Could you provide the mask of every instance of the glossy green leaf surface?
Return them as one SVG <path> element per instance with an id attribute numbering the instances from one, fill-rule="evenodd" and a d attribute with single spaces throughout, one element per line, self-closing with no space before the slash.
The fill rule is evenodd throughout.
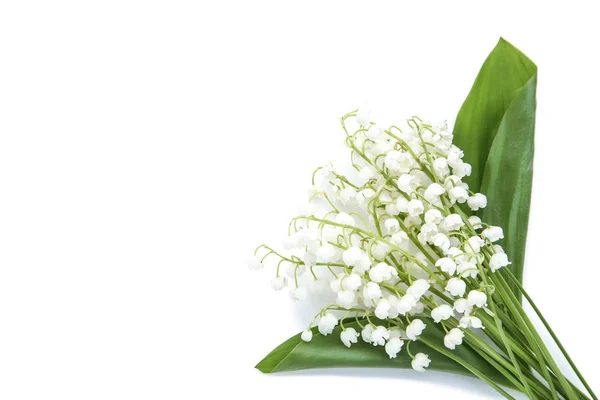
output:
<path id="1" fill-rule="evenodd" d="M 454 129 L 454 143 L 465 152 L 464 160 L 472 165 L 472 173 L 467 180 L 472 191 L 477 192 L 481 190 L 489 153 L 501 123 L 516 96 L 537 72 L 537 68 L 534 63 L 516 48 L 502 38 L 487 58 L 476 78 L 472 88 L 464 102 L 456 118 Z"/>
<path id="2" fill-rule="evenodd" d="M 340 339 L 341 327 L 337 326 L 331 335 L 324 336 L 319 333 L 317 328 L 313 328 L 313 339 L 307 343 L 302 340 L 299 334 L 292 337 L 272 351 L 261 361 L 256 366 L 261 372 L 270 373 L 320 368 L 352 367 L 357 368 L 390 368 L 411 369 L 411 359 L 404 348 L 395 359 L 390 359 L 383 347 L 375 347 L 360 340 L 349 349 L 343 345 Z M 431 360 L 430 369 L 435 370 L 455 373 L 468 376 L 473 376 L 470 372 L 452 360 L 425 345 L 420 340 L 411 344 L 411 352 L 415 354 L 421 352 L 428 354 Z M 475 367 L 481 372 L 496 382 L 512 388 L 504 377 L 482 358 L 467 346 L 463 345 L 456 348 L 455 354 Z M 422 336 L 437 344 L 443 344 L 444 333 L 437 325 L 430 321 Z M 354 319 L 349 319 L 344 325 L 360 331 L 358 324 Z"/>
<path id="3" fill-rule="evenodd" d="M 482 219 L 489 224 L 504 227 L 505 239 L 500 242 L 509 256 L 512 263 L 510 267 L 518 279 L 522 281 L 530 205 L 533 171 L 534 138 L 533 134 L 535 122 L 535 98 L 537 77 L 535 74 L 520 91 L 507 111 L 501 123 L 486 164 L 482 187 L 482 192 L 486 194 L 490 200 L 487 207 L 481 213 Z M 513 286 L 513 291 L 520 297 L 519 289 Z"/>
<path id="4" fill-rule="evenodd" d="M 455 142 L 465 153 L 464 160 L 472 165 L 472 175 L 466 180 L 472 191 L 484 193 L 488 198 L 488 206 L 479 213 L 485 223 L 503 227 L 505 239 L 499 242 L 505 249 L 512 263 L 510 267 L 518 279 L 522 281 L 532 185 L 537 72 L 535 64 L 507 41 L 501 39 L 483 65 L 470 92 L 457 117 L 454 130 Z M 518 290 L 512 286 L 513 291 L 520 297 Z"/>

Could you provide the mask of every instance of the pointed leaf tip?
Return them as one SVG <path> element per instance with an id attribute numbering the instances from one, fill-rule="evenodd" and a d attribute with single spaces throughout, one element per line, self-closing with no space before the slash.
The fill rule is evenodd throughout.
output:
<path id="1" fill-rule="evenodd" d="M 489 207 L 477 213 L 489 224 L 502 226 L 506 238 L 500 243 L 506 250 L 512 262 L 510 268 L 521 281 L 522 277 L 532 180 L 533 142 L 535 115 L 535 94 L 537 67 L 528 57 L 502 37 L 485 61 L 457 117 L 454 128 L 455 144 L 465 152 L 464 160 L 472 166 L 471 176 L 466 180 L 473 192 L 483 192 L 488 198 Z M 520 292 L 513 286 L 516 295 L 520 297 Z"/>

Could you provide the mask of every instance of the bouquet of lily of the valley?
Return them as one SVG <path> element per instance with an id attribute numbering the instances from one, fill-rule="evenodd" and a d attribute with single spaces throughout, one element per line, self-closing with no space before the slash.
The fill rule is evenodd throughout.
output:
<path id="1" fill-rule="evenodd" d="M 483 66 L 450 132 L 445 124 L 435 124 L 415 116 L 395 126 L 381 126 L 374 122 L 365 108 L 350 112 L 340 119 L 350 156 L 346 169 L 325 165 L 313 172 L 307 210 L 291 221 L 281 250 L 265 245 L 259 246 L 249 264 L 256 269 L 271 262 L 275 274 L 270 284 L 276 290 L 287 288 L 294 299 L 302 300 L 309 296 L 322 299 L 323 307 L 303 332 L 287 340 L 256 365 L 263 373 L 325 367 L 385 367 L 410 368 L 423 373 L 427 368 L 474 376 L 488 383 L 505 398 L 513 398 L 505 388 L 518 390 L 532 399 L 597 399 L 521 284 L 531 191 L 537 66 L 502 38 Z M 522 306 L 522 296 L 531 305 L 581 381 L 582 389 L 565 377 Z"/>

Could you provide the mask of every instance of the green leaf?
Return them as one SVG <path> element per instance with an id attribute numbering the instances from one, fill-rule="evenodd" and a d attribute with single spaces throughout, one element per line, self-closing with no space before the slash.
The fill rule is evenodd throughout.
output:
<path id="1" fill-rule="evenodd" d="M 505 40 L 501 39 L 485 61 L 466 100 L 460 110 L 454 128 L 455 142 L 465 153 L 464 160 L 472 165 L 472 173 L 467 181 L 472 191 L 484 193 L 488 198 L 488 206 L 479 213 L 485 223 L 503 227 L 505 239 L 499 242 L 505 249 L 512 263 L 510 267 L 517 278 L 522 281 L 527 230 L 530 206 L 533 164 L 537 69 L 536 65 L 521 52 Z M 513 292 L 520 298 L 520 291 L 512 284 Z"/>
<path id="2" fill-rule="evenodd" d="M 490 200 L 488 205 L 481 214 L 483 220 L 492 225 L 504 227 L 505 238 L 501 243 L 512 261 L 511 269 L 520 282 L 522 281 L 530 205 L 533 169 L 535 110 L 535 99 L 537 75 L 534 75 L 520 91 L 507 111 L 502 121 L 487 160 L 482 186 L 482 190 Z M 510 285 L 514 292 L 520 297 L 520 290 L 514 285 Z"/>
<path id="3" fill-rule="evenodd" d="M 375 347 L 360 340 L 349 349 L 344 346 L 340 339 L 341 327 L 337 326 L 331 335 L 324 336 L 320 334 L 316 328 L 312 328 L 313 338 L 310 343 L 303 342 L 299 334 L 290 338 L 275 349 L 255 366 L 263 373 L 271 373 L 309 369 L 350 367 L 359 368 L 390 368 L 411 369 L 411 359 L 404 348 L 395 359 L 390 359 L 382 347 Z M 420 340 L 411 344 L 410 350 L 414 354 L 421 352 L 428 354 L 431 360 L 430 369 L 435 370 L 455 373 L 468 376 L 473 376 L 469 371 L 450 359 L 425 345 Z M 509 387 L 513 387 L 504 376 L 466 345 L 461 345 L 454 350 L 455 354 L 478 369 L 491 379 L 498 383 Z M 439 344 L 443 343 L 444 333 L 439 326 L 431 321 L 422 334 L 424 338 Z M 347 328 L 351 327 L 361 331 L 355 319 L 349 319 L 343 324 Z"/>
<path id="4" fill-rule="evenodd" d="M 501 123 L 515 97 L 537 72 L 537 68 L 533 62 L 508 42 L 501 38 L 496 46 L 485 61 L 476 78 L 472 88 L 459 111 L 454 128 L 454 141 L 465 153 L 464 160 L 472 165 L 472 172 L 469 181 L 470 188 L 476 192 L 481 190 L 485 168 L 489 153 Z"/>

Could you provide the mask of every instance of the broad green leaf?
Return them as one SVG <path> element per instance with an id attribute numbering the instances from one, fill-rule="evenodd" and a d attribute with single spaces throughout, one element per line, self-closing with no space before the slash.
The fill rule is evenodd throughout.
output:
<path id="1" fill-rule="evenodd" d="M 324 336 L 319 333 L 317 328 L 313 328 L 313 338 L 310 343 L 303 342 L 299 334 L 292 337 L 275 349 L 257 364 L 256 368 L 265 373 L 271 373 L 309 369 L 350 367 L 357 368 L 390 368 L 411 369 L 411 359 L 404 348 L 395 359 L 390 359 L 382 347 L 375 347 L 360 340 L 349 349 L 344 346 L 340 339 L 341 329 L 339 325 L 331 335 Z M 473 376 L 469 371 L 450 359 L 425 345 L 420 340 L 411 344 L 411 352 L 415 354 L 421 352 L 428 354 L 431 360 L 430 369 L 455 373 L 468 376 Z M 500 384 L 513 387 L 501 374 L 482 358 L 466 345 L 457 347 L 455 354 L 468 362 L 491 379 Z M 442 344 L 444 335 L 437 324 L 430 322 L 422 335 L 433 342 Z M 345 327 L 352 327 L 360 331 L 358 324 L 353 318 L 344 323 Z"/>
<path id="2" fill-rule="evenodd" d="M 514 99 L 525 85 L 537 72 L 537 68 L 533 62 L 508 42 L 501 38 L 496 46 L 485 61 L 476 78 L 472 88 L 464 102 L 456 118 L 454 129 L 454 143 L 465 152 L 464 160 L 472 165 L 472 172 L 468 180 L 471 190 L 477 192 L 481 190 L 485 167 L 489 153 L 501 122 Z"/>
<path id="3" fill-rule="evenodd" d="M 520 91 L 513 101 L 503 118 L 490 151 L 486 165 L 482 186 L 482 190 L 489 198 L 488 206 L 481 212 L 482 219 L 489 224 L 504 227 L 505 239 L 501 242 L 512 263 L 511 269 L 519 280 L 522 281 L 530 205 L 533 169 L 535 110 L 535 99 L 537 75 L 534 75 Z M 520 290 L 512 284 L 513 291 L 520 297 Z"/>
<path id="4" fill-rule="evenodd" d="M 464 160 L 472 165 L 472 174 L 467 180 L 472 191 L 484 193 L 488 198 L 488 206 L 478 213 L 487 224 L 502 226 L 505 238 L 500 243 L 505 249 L 512 263 L 510 267 L 518 279 L 522 281 L 531 192 L 535 114 L 535 99 L 537 66 L 521 52 L 505 40 L 501 39 L 485 61 L 466 100 L 460 110 L 454 128 L 455 142 L 464 152 Z M 511 288 L 520 299 L 520 293 L 516 287 Z"/>

